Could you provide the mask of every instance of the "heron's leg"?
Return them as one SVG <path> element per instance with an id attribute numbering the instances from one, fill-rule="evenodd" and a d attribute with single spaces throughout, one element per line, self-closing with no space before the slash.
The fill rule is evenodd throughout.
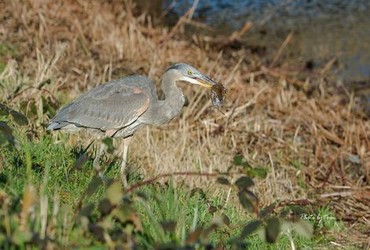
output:
<path id="1" fill-rule="evenodd" d="M 123 145 L 122 160 L 120 168 L 120 173 L 122 181 L 124 186 L 127 186 L 127 177 L 125 172 L 126 168 L 128 152 L 128 148 L 132 138 L 132 136 L 131 136 L 123 139 Z"/>
<path id="2" fill-rule="evenodd" d="M 97 149 L 93 163 L 93 168 L 94 166 L 95 170 L 104 182 L 104 177 L 102 169 L 100 164 L 100 160 L 101 156 L 104 151 L 105 147 L 104 143 L 100 143 L 99 148 Z"/>

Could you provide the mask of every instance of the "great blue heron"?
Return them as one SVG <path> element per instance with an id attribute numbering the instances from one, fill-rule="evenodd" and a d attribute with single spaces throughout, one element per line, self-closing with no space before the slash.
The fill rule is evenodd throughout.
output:
<path id="1" fill-rule="evenodd" d="M 123 137 L 123 152 L 120 172 L 123 183 L 127 181 L 125 173 L 128 146 L 134 133 L 140 128 L 145 125 L 160 125 L 170 121 L 179 114 L 185 103 L 185 97 L 182 91 L 178 87 L 176 83 L 180 81 L 213 89 L 212 93 L 212 97 L 214 105 L 219 106 L 223 99 L 224 87 L 200 72 L 192 66 L 182 63 L 178 63 L 169 67 L 163 75 L 161 86 L 165 96 L 164 100 L 159 100 L 153 83 L 148 77 L 137 75 L 129 76 L 103 84 L 99 85 L 83 94 L 72 102 L 61 109 L 51 121 L 47 129 L 50 130 L 73 130 L 87 129 L 85 130 L 96 132 L 102 136 L 117 137 Z M 94 168 L 98 165 L 99 158 L 103 150 L 102 146 L 94 159 Z"/>

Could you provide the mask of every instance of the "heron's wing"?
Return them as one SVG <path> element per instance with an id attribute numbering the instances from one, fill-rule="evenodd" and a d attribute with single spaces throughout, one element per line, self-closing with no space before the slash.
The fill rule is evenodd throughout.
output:
<path id="1" fill-rule="evenodd" d="M 124 81 L 115 81 L 100 85 L 83 94 L 77 99 L 59 111 L 57 115 L 53 118 L 49 127 L 52 129 L 62 128 L 68 124 L 73 124 L 77 126 L 106 130 L 119 129 L 129 125 L 138 119 L 148 108 L 151 100 L 150 95 L 146 88 L 145 84 L 139 83 L 135 81 Z"/>

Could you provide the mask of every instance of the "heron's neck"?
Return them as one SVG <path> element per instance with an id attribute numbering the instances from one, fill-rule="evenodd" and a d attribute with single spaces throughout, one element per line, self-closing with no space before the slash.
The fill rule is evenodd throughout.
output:
<path id="1" fill-rule="evenodd" d="M 172 71 L 167 71 L 163 76 L 161 86 L 163 92 L 165 96 L 165 100 L 155 100 L 149 108 L 150 109 L 146 112 L 148 116 L 144 118 L 150 118 L 150 124 L 159 125 L 168 122 L 180 114 L 181 110 L 185 103 L 185 97 L 182 91 L 177 87 L 176 82 L 171 79 L 176 79 L 176 73 Z"/>
<path id="2" fill-rule="evenodd" d="M 167 118 L 170 120 L 179 115 L 185 103 L 185 97 L 181 89 L 177 87 L 176 81 L 170 79 L 176 79 L 176 77 L 175 72 L 171 71 L 167 71 L 164 75 L 162 79 L 161 87 L 163 92 L 165 96 L 165 99 L 159 101 L 161 106 L 162 106 L 162 110 L 165 110 Z"/>

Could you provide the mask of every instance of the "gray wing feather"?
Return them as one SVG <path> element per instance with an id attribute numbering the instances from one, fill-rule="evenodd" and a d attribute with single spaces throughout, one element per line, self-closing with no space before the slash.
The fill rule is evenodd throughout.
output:
<path id="1" fill-rule="evenodd" d="M 96 87 L 85 93 L 71 103 L 61 109 L 51 121 L 49 129 L 59 129 L 69 124 L 73 124 L 84 127 L 102 129 L 100 130 L 118 129 L 122 128 L 137 120 L 140 115 L 145 112 L 149 105 L 151 98 L 151 90 L 153 86 L 152 82 L 148 78 L 141 76 L 131 76 L 103 84 Z"/>

